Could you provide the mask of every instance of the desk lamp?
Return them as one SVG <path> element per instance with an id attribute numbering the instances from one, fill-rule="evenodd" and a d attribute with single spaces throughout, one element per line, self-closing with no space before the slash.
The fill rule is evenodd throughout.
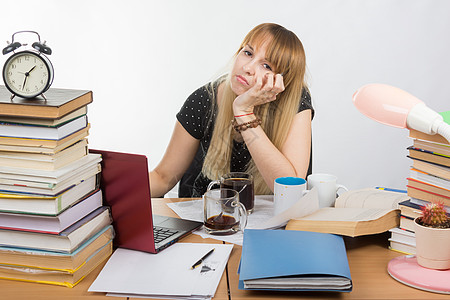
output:
<path id="1" fill-rule="evenodd" d="M 444 122 L 442 116 L 425 105 L 425 103 L 407 92 L 395 87 L 384 84 L 367 84 L 358 89 L 353 95 L 353 102 L 358 110 L 370 118 L 384 124 L 400 128 L 407 128 L 416 130 L 428 134 L 433 135 L 437 133 L 444 137 L 450 142 L 450 125 Z"/>

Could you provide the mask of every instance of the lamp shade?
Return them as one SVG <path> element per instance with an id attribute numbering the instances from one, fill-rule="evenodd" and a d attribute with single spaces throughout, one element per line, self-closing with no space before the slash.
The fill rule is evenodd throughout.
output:
<path id="1" fill-rule="evenodd" d="M 424 102 L 403 90 L 386 84 L 367 84 L 358 89 L 353 95 L 353 102 L 357 109 L 365 115 L 374 120 L 384 124 L 396 127 L 412 129 L 420 131 L 427 134 L 433 135 L 437 133 L 441 135 L 450 142 L 450 125 L 443 121 L 443 117 L 439 114 L 426 106 Z"/>
<path id="2" fill-rule="evenodd" d="M 407 128 L 407 118 L 410 111 L 415 105 L 424 102 L 403 90 L 386 84 L 367 84 L 358 89 L 353 96 L 353 101 L 356 108 L 362 113 L 370 118 L 383 124 L 401 128 Z"/>

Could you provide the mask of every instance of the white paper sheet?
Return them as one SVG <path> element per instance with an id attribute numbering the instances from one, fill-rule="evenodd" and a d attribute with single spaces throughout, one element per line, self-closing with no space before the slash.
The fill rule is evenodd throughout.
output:
<path id="1" fill-rule="evenodd" d="M 145 297 L 169 297 L 175 299 L 205 298 L 213 297 L 231 252 L 233 245 L 227 244 L 176 243 L 158 254 L 152 254 L 120 248 L 114 252 L 101 272 L 87 291 L 94 292 L 105 292 L 111 295 L 123 295 Z M 191 270 L 190 268 L 195 262 L 212 248 L 216 249 L 198 268 Z"/>
<path id="2" fill-rule="evenodd" d="M 136 298 L 142 298 L 161 299 L 165 299 L 184 300 L 182 299 L 191 300 L 209 300 L 213 299 L 211 297 L 193 296 L 188 296 L 184 297 L 180 296 L 175 297 L 167 296 L 160 297 L 156 296 L 145 295 L 135 294 L 131 295 L 127 294 L 113 293 L 107 293 L 106 296 L 120 297 L 123 298 L 132 297 L 133 299 Z"/>
<path id="3" fill-rule="evenodd" d="M 310 192 L 297 201 L 291 208 L 273 217 L 273 195 L 259 195 L 255 196 L 255 204 L 253 213 L 248 216 L 247 228 L 254 229 L 269 229 L 278 228 L 284 226 L 290 219 L 303 217 L 319 209 L 317 189 L 313 188 Z M 170 203 L 166 204 L 181 218 L 203 222 L 203 199 L 197 200 Z M 223 236 L 208 234 L 203 227 L 197 230 L 192 233 L 199 235 L 204 238 L 211 238 L 239 245 L 243 244 L 243 233 L 239 231 L 233 235 Z"/>

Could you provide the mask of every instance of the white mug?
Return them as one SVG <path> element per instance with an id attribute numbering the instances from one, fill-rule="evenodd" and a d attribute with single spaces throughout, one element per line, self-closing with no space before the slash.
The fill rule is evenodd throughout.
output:
<path id="1" fill-rule="evenodd" d="M 308 191 L 306 189 L 307 183 L 305 179 L 297 177 L 281 177 L 274 180 L 274 215 L 278 214 L 289 208 L 305 195 Z"/>
<path id="2" fill-rule="evenodd" d="M 337 184 L 337 177 L 333 175 L 329 174 L 312 174 L 307 177 L 307 185 L 310 191 L 314 186 L 318 189 L 319 207 L 333 207 L 335 203 L 336 199 L 336 194 L 339 189 L 344 189 L 345 191 L 349 191 L 346 187 L 340 184 Z"/>

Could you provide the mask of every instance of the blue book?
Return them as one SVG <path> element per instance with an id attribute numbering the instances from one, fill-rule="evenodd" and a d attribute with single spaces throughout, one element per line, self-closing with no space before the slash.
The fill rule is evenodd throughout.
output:
<path id="1" fill-rule="evenodd" d="M 272 290 L 295 291 L 329 291 L 350 292 L 352 288 L 352 283 L 345 246 L 342 236 L 324 233 L 283 230 L 258 230 L 246 229 L 244 233 L 243 247 L 239 272 L 239 288 L 247 290 Z"/>

